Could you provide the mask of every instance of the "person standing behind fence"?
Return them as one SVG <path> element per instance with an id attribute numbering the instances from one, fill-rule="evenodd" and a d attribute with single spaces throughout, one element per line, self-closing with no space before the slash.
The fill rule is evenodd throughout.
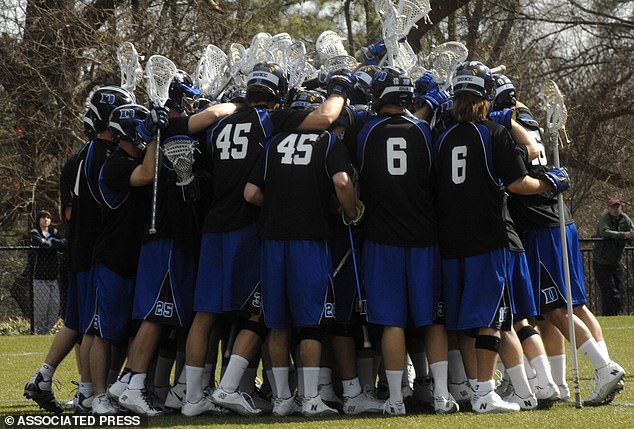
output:
<path id="1" fill-rule="evenodd" d="M 50 212 L 43 210 L 38 213 L 36 226 L 31 231 L 31 244 L 39 248 L 35 250 L 33 257 L 33 321 L 36 334 L 48 334 L 59 318 L 60 299 L 58 276 L 59 269 L 57 252 L 66 246 L 66 240 L 60 236 L 58 230 L 51 226 L 52 217 Z"/>
<path id="2" fill-rule="evenodd" d="M 621 294 L 624 272 L 620 261 L 622 256 L 626 241 L 634 238 L 634 225 L 628 215 L 622 212 L 622 202 L 618 199 L 608 199 L 607 210 L 599 217 L 597 227 L 597 236 L 603 239 L 595 244 L 593 254 L 593 265 L 595 276 L 601 295 L 601 307 L 602 315 L 606 316 L 617 315 L 622 309 L 623 304 Z"/>

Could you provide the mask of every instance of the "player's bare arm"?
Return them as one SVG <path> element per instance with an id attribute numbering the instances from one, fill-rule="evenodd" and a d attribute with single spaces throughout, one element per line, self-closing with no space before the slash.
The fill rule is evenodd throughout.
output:
<path id="1" fill-rule="evenodd" d="M 357 217 L 356 198 L 353 183 L 349 175 L 345 172 L 339 172 L 331 176 L 334 184 L 337 197 L 345 214 L 350 219 Z"/>
<path id="2" fill-rule="evenodd" d="M 188 123 L 188 131 L 190 135 L 195 134 L 214 123 L 220 119 L 235 112 L 240 105 L 236 103 L 224 103 L 211 106 L 204 110 L 191 116 Z"/>
<path id="3" fill-rule="evenodd" d="M 137 187 L 148 185 L 152 183 L 154 176 L 154 160 L 156 148 L 156 140 L 155 140 L 148 144 L 142 163 L 134 169 L 130 177 L 130 186 Z"/>
<path id="4" fill-rule="evenodd" d="M 244 194 L 244 198 L 246 201 L 259 207 L 262 207 L 264 203 L 264 194 L 261 188 L 249 182 L 245 185 Z"/>

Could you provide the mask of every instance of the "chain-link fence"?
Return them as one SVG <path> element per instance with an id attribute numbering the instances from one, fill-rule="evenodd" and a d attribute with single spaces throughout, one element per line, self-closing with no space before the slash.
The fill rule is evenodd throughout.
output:
<path id="1" fill-rule="evenodd" d="M 13 319 L 21 318 L 28 321 L 31 333 L 47 334 L 59 318 L 64 316 L 67 280 L 63 258 L 63 254 L 54 249 L 29 246 L 13 246 L 11 247 L 0 247 L 0 323 Z M 592 265 L 592 252 L 595 239 L 582 239 L 580 244 L 585 277 L 585 284 L 589 308 L 597 315 L 601 315 L 601 295 L 596 282 Z M 634 315 L 634 247 L 629 246 L 625 248 L 622 261 L 625 270 L 623 291 L 620 293 L 623 301 L 623 314 Z"/>

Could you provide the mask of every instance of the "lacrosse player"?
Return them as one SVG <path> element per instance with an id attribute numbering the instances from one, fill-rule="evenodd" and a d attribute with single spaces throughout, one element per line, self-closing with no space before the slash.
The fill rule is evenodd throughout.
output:
<path id="1" fill-rule="evenodd" d="M 90 325 L 92 313 L 84 308 L 90 304 L 89 292 L 91 288 L 89 278 L 93 246 L 96 238 L 101 229 L 101 197 L 98 191 L 98 179 L 99 171 L 104 160 L 116 146 L 112 141 L 112 136 L 108 128 L 109 114 L 118 106 L 132 102 L 133 96 L 127 91 L 118 87 L 104 86 L 93 91 L 89 96 L 87 102 L 87 110 L 83 119 L 85 129 L 90 139 L 82 148 L 76 158 L 76 170 L 71 182 L 75 184 L 73 195 L 73 208 L 68 230 L 69 280 L 68 285 L 70 299 L 65 318 L 65 327 L 57 334 L 42 366 L 25 386 L 24 395 L 39 404 L 43 409 L 61 414 L 62 409 L 55 399 L 51 387 L 51 380 L 56 368 L 72 348 L 80 335 Z M 81 363 L 80 385 L 76 395 L 75 411 L 79 413 L 89 412 L 93 394 L 89 370 L 88 354 L 84 353 Z M 86 353 L 90 348 L 87 343 Z"/>
<path id="2" fill-rule="evenodd" d="M 504 127 L 487 120 L 489 103 L 494 91 L 494 82 L 490 69 L 479 62 L 472 61 L 460 64 L 453 79 L 454 97 L 451 113 L 455 122 L 434 141 L 434 172 L 437 184 L 436 208 L 438 217 L 440 251 L 442 260 L 443 291 L 447 329 L 473 332 L 475 336 L 475 356 L 477 379 L 471 404 L 474 412 L 483 413 L 519 411 L 520 405 L 502 400 L 495 392 L 493 376 L 498 351 L 500 347 L 500 330 L 510 330 L 512 302 L 507 285 L 505 267 L 508 239 L 502 214 L 503 200 L 502 183 L 513 192 L 525 194 L 566 191 L 569 183 L 565 169 L 553 169 L 536 179 L 528 176 L 520 155 L 520 150 Z"/>
<path id="3" fill-rule="evenodd" d="M 184 71 L 179 71 L 170 86 L 169 99 L 166 105 L 169 109 L 169 123 L 163 134 L 161 148 L 165 154 L 159 173 L 158 194 L 156 211 L 157 231 L 154 235 L 145 234 L 137 268 L 132 319 L 142 321 L 135 337 L 130 346 L 127 364 L 118 381 L 109 388 L 109 395 L 119 399 L 119 404 L 137 414 L 153 416 L 162 413 L 150 399 L 146 386 L 147 372 L 158 345 L 164 327 L 182 329 L 182 339 L 192 319 L 193 295 L 195 280 L 199 233 L 197 212 L 193 206 L 199 199 L 198 178 L 194 175 L 186 179 L 178 176 L 180 172 L 168 157 L 168 146 L 174 143 L 183 144 L 189 149 L 189 154 L 193 155 L 194 145 L 191 135 L 195 135 L 221 118 L 234 112 L 237 106 L 232 103 L 214 105 L 191 116 L 186 115 L 198 92 L 192 85 L 191 79 Z M 181 409 L 184 394 L 185 375 L 183 371 L 175 376 L 177 381 L 168 394 L 165 403 L 169 408 Z"/>
<path id="4" fill-rule="evenodd" d="M 523 238 L 532 281 L 536 308 L 543 320 L 537 322 L 548 354 L 553 378 L 557 385 L 562 400 L 570 400 L 569 388 L 565 380 L 565 354 L 564 337 L 568 338 L 565 285 L 561 263 L 561 244 L 559 226 L 559 209 L 555 195 L 547 193 L 529 196 L 510 193 L 509 210 Z M 591 362 L 595 370 L 595 388 L 583 403 L 588 406 L 609 404 L 623 387 L 624 370 L 615 362 L 610 359 L 599 323 L 587 307 L 582 266 L 576 227 L 567 208 L 565 208 L 567 244 L 570 268 L 575 331 L 578 348 Z M 500 109 L 499 116 L 515 116 L 518 123 L 535 136 L 538 141 L 540 155 L 533 159 L 527 155 L 522 159 L 530 176 L 538 177 L 546 171 L 548 162 L 540 133 L 539 126 L 526 106 L 515 99 L 515 89 L 511 81 L 505 76 L 498 76 L 497 81 L 498 89 L 496 93 L 495 108 Z M 524 332 L 535 336 L 529 326 Z"/>

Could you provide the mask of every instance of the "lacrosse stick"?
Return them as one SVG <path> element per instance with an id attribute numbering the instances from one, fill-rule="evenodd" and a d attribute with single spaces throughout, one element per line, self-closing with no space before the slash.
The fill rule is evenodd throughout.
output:
<path id="1" fill-rule="evenodd" d="M 128 42 L 124 42 L 119 47 L 117 51 L 117 59 L 120 67 L 121 79 L 121 87 L 133 94 L 136 87 L 137 79 L 141 77 L 143 73 L 143 69 L 139 63 L 139 59 L 137 51 L 132 43 Z"/>
<path id="2" fill-rule="evenodd" d="M 571 354 L 576 408 L 581 408 L 576 341 L 574 326 L 574 322 L 568 253 L 566 231 L 565 227 L 566 223 L 565 217 L 563 196 L 561 193 L 557 195 L 559 214 L 559 223 L 563 261 L 563 268 L 567 299 L 566 299 L 568 318 L 569 338 L 571 349 Z M 551 142 L 553 146 L 553 161 L 555 167 L 560 167 L 559 150 L 559 140 L 558 131 L 564 126 L 567 119 L 567 111 L 564 104 L 563 96 L 558 87 L 554 81 L 548 81 L 545 85 L 541 94 L 546 106 L 546 124 Z"/>
<path id="3" fill-rule="evenodd" d="M 378 64 L 382 65 L 386 62 L 390 65 L 399 67 L 408 70 L 416 64 L 416 56 L 408 42 L 405 39 L 412 28 L 416 26 L 416 22 L 425 16 L 425 21 L 429 21 L 428 14 L 432 9 L 428 0 L 400 0 L 395 8 L 390 0 L 375 0 L 375 9 L 380 18 L 382 28 L 382 32 L 387 52 L 386 57 Z"/>
<path id="4" fill-rule="evenodd" d="M 287 33 L 280 33 L 273 36 L 272 37 L 268 48 L 272 56 L 274 62 L 280 65 L 284 70 L 288 70 L 289 66 L 289 58 L 290 48 L 293 43 L 292 37 Z"/>
<path id="5" fill-rule="evenodd" d="M 176 65 L 166 57 L 158 55 L 154 55 L 149 58 L 146 67 L 146 72 L 148 80 L 148 94 L 151 101 L 156 105 L 163 107 L 169 98 L 169 87 L 177 72 Z M 157 232 L 156 227 L 156 217 L 158 190 L 158 180 L 160 156 L 161 151 L 157 149 L 155 153 L 152 204 L 151 221 L 149 233 L 154 234 Z M 160 142 L 161 128 L 157 129 L 157 146 L 160 147 Z"/>
<path id="6" fill-rule="evenodd" d="M 350 248 L 353 264 L 355 276 L 355 283 L 356 281 L 359 310 L 361 314 L 366 314 L 367 310 L 365 310 L 364 301 L 362 298 L 359 274 L 355 249 L 354 241 L 352 233 L 352 229 L 351 225 L 348 225 L 348 233 Z M 363 345 L 364 349 L 370 349 L 372 345 L 371 344 L 367 327 L 366 325 L 362 325 L 363 341 Z"/>
<path id="7" fill-rule="evenodd" d="M 347 55 L 337 55 L 327 59 L 324 65 L 324 68 L 327 73 L 343 69 L 348 70 L 353 70 L 357 67 L 358 63 L 355 57 Z"/>
<path id="8" fill-rule="evenodd" d="M 194 82 L 202 94 L 206 95 L 212 95 L 219 84 L 220 78 L 224 73 L 227 67 L 227 56 L 224 52 L 214 45 L 210 44 L 206 48 L 197 65 L 194 77 Z"/>
<path id="9" fill-rule="evenodd" d="M 316 41 L 316 50 L 322 63 L 325 64 L 328 59 L 335 56 L 347 56 L 348 53 L 342 43 L 342 41 L 347 39 L 341 37 L 334 31 L 327 30 L 320 34 Z"/>
<path id="10" fill-rule="evenodd" d="M 253 69 L 256 64 L 262 62 L 272 61 L 273 57 L 271 53 L 268 49 L 271 43 L 272 37 L 269 33 L 265 33 L 261 32 L 256 34 L 253 38 L 251 44 L 247 50 L 240 67 L 241 71 L 244 75 L 248 75 Z"/>
<path id="11" fill-rule="evenodd" d="M 428 56 L 423 58 L 421 63 L 431 68 L 431 72 L 435 80 L 443 91 L 451 86 L 451 81 L 454 71 L 461 63 L 465 61 L 468 55 L 468 50 L 464 44 L 454 41 L 450 41 L 434 47 Z"/>
<path id="12" fill-rule="evenodd" d="M 194 179 L 192 168 L 194 161 L 194 154 L 197 142 L 190 137 L 186 136 L 174 136 L 165 140 L 161 148 L 163 153 L 171 163 L 178 179 L 176 185 L 181 186 L 185 186 L 191 183 Z"/>
<path id="13" fill-rule="evenodd" d="M 289 47 L 287 56 L 289 77 L 289 88 L 295 88 L 301 85 L 306 77 L 307 73 L 306 50 L 304 43 L 300 41 L 294 43 Z"/>

